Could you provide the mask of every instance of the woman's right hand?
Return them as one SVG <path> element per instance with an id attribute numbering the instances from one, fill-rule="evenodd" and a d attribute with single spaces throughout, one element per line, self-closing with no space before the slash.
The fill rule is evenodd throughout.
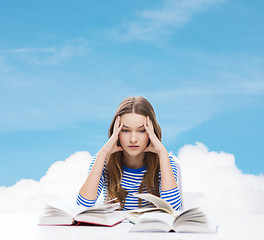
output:
<path id="1" fill-rule="evenodd" d="M 112 135 L 110 138 L 100 150 L 97 155 L 96 160 L 85 182 L 81 188 L 79 194 L 83 197 L 90 200 L 94 200 L 97 199 L 98 188 L 100 181 L 101 175 L 104 168 L 105 161 L 108 157 L 111 154 L 119 151 L 123 151 L 123 149 L 121 146 L 117 146 L 118 138 L 119 138 L 119 134 L 123 126 L 123 124 L 121 124 L 120 117 L 118 116 L 115 121 Z"/>
<path id="2" fill-rule="evenodd" d="M 113 134 L 112 135 L 107 142 L 101 149 L 100 151 L 102 151 L 107 155 L 109 155 L 119 151 L 123 151 L 123 149 L 122 147 L 117 145 L 119 137 L 119 134 L 123 126 L 123 123 L 121 123 L 120 118 L 120 116 L 118 116 L 115 121 L 113 130 Z"/>

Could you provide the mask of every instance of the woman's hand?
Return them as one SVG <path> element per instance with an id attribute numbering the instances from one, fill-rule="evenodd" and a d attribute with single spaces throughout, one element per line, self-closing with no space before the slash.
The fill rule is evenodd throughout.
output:
<path id="1" fill-rule="evenodd" d="M 158 155 L 165 152 L 167 153 L 167 151 L 163 144 L 161 142 L 156 135 L 154 131 L 153 123 L 152 122 L 148 116 L 147 115 L 146 122 L 145 121 L 144 126 L 149 136 L 150 142 L 149 146 L 143 151 L 148 152 L 152 152 L 158 154 Z"/>
<path id="2" fill-rule="evenodd" d="M 107 142 L 101 149 L 100 151 L 102 151 L 107 155 L 109 155 L 119 151 L 123 151 L 123 149 L 122 147 L 117 145 L 118 140 L 119 138 L 119 134 L 123 126 L 123 123 L 120 122 L 120 116 L 118 116 L 115 121 L 113 130 L 113 134 L 112 135 Z"/>
<path id="3" fill-rule="evenodd" d="M 123 151 L 123 147 L 117 146 L 118 138 L 120 132 L 123 126 L 124 125 L 120 123 L 120 117 L 118 116 L 115 121 L 113 129 L 113 133 L 109 140 L 105 144 L 100 150 L 97 155 L 96 159 L 92 168 L 85 182 L 81 188 L 80 191 L 80 195 L 85 198 L 91 200 L 96 200 L 97 196 L 98 188 L 100 181 L 101 175 L 104 168 L 105 162 L 109 155 L 116 152 L 121 151 Z"/>
<path id="4" fill-rule="evenodd" d="M 143 151 L 148 152 L 152 152 L 158 154 L 159 158 L 161 177 L 161 190 L 164 191 L 170 190 L 177 187 L 177 183 L 175 178 L 173 172 L 170 162 L 168 153 L 166 149 L 156 135 L 154 131 L 153 125 L 148 116 L 144 125 L 147 132 L 149 136 L 150 142 L 149 146 Z"/>

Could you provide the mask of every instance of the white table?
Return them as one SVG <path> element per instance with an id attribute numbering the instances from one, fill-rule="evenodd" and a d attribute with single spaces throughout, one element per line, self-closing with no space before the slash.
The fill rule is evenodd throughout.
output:
<path id="1" fill-rule="evenodd" d="M 131 223 L 123 223 L 119 224 L 114 227 L 102 227 L 80 226 L 37 226 L 39 216 L 34 215 L 10 214 L 0 214 L 0 233 L 1 239 L 6 240 L 57 240 L 61 239 L 66 240 L 112 240 L 110 239 L 119 240 L 142 240 L 155 240 L 172 239 L 176 240 L 193 239 L 197 240 L 222 239 L 235 240 L 233 239 L 246 240 L 264 240 L 264 215 L 223 215 L 215 216 L 214 220 L 216 221 L 219 226 L 218 234 L 202 234 L 180 233 L 128 233 L 132 225 Z"/>

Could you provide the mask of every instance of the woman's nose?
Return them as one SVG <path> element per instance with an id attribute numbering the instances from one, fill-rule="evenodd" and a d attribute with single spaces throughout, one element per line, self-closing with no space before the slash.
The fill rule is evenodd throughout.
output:
<path id="1" fill-rule="evenodd" d="M 135 132 L 132 132 L 130 138 L 130 142 L 132 143 L 136 143 L 137 141 L 137 137 Z"/>

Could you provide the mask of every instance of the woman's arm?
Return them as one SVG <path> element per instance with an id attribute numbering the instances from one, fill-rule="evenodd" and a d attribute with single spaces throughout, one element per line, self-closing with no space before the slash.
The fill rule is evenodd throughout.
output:
<path id="1" fill-rule="evenodd" d="M 178 186 L 175 178 L 173 172 L 170 161 L 169 156 L 167 151 L 164 146 L 164 148 L 159 154 L 158 152 L 160 166 L 161 178 L 161 190 L 164 191 L 170 190 L 177 187 Z"/>
<path id="2" fill-rule="evenodd" d="M 84 201 L 95 200 L 97 200 L 96 199 L 98 195 L 98 189 L 103 169 L 104 169 L 106 159 L 107 159 L 109 155 L 118 151 L 123 151 L 122 147 L 118 146 L 117 147 L 118 136 L 120 132 L 123 125 L 123 124 L 120 123 L 120 117 L 117 117 L 116 121 L 115 121 L 113 133 L 112 135 L 106 144 L 102 147 L 100 151 L 98 152 L 97 157 L 91 170 L 86 180 L 82 186 L 79 192 L 79 198 L 84 198 Z"/>
<path id="3" fill-rule="evenodd" d="M 152 152 L 156 153 L 159 157 L 160 169 L 161 178 L 160 183 L 160 196 L 171 204 L 173 208 L 177 210 L 181 208 L 182 204 L 181 202 L 181 198 L 177 182 L 177 170 L 176 163 L 174 166 L 173 164 L 170 160 L 167 150 L 158 138 L 154 132 L 154 129 L 151 121 L 148 116 L 145 124 L 145 128 L 149 136 L 150 140 L 150 144 L 145 150 L 145 152 Z"/>
<path id="4" fill-rule="evenodd" d="M 177 183 L 177 187 L 165 190 L 162 190 L 162 185 L 163 183 L 160 175 L 160 197 L 170 203 L 170 205 L 176 210 L 178 210 L 182 209 L 182 198 L 179 187 L 178 183 L 178 179 L 182 176 L 179 175 L 181 174 L 179 169 L 178 168 L 176 163 L 172 156 L 169 156 L 170 165 L 175 179 Z M 164 178 L 163 179 L 164 181 Z"/>
<path id="5" fill-rule="evenodd" d="M 160 168 L 161 174 L 161 190 L 163 191 L 172 189 L 177 187 L 177 183 L 175 178 L 174 177 L 170 162 L 168 153 L 166 149 L 159 139 L 157 137 L 154 131 L 153 125 L 148 116 L 144 125 L 147 132 L 149 136 L 150 142 L 149 146 L 145 149 L 145 152 L 151 152 L 156 153 L 159 157 Z"/>
<path id="6" fill-rule="evenodd" d="M 178 176 L 178 170 L 176 164 L 172 158 L 171 160 L 168 154 L 166 149 L 166 151 L 164 150 L 165 151 L 161 153 L 163 154 L 159 154 L 160 166 L 161 177 L 160 188 L 160 197 L 170 203 L 171 206 L 176 210 L 180 210 L 182 207 L 182 200 L 181 196 L 177 182 Z"/>
<path id="7" fill-rule="evenodd" d="M 98 192 L 99 181 L 100 181 L 103 169 L 104 169 L 105 161 L 107 154 L 101 149 L 98 153 L 96 159 L 88 176 L 86 180 L 82 186 L 79 192 L 80 195 L 84 198 L 88 200 L 94 200 L 97 198 Z"/>

